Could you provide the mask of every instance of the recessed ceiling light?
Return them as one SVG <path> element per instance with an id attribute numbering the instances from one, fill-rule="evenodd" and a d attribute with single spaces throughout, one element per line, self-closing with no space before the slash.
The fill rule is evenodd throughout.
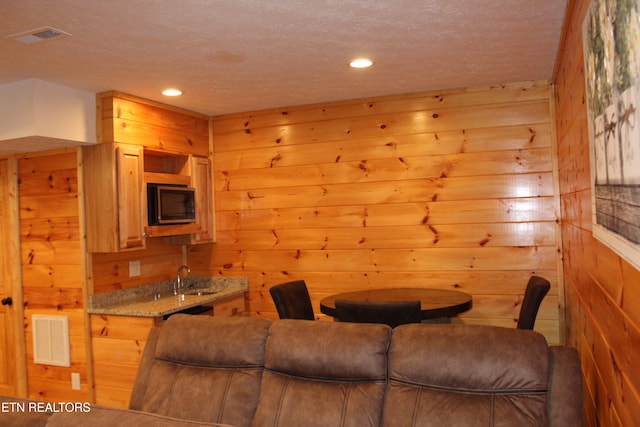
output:
<path id="1" fill-rule="evenodd" d="M 366 68 L 370 67 L 373 63 L 370 59 L 366 58 L 357 58 L 350 62 L 350 67 L 355 68 Z"/>
<path id="2" fill-rule="evenodd" d="M 174 96 L 178 96 L 182 95 L 182 91 L 181 90 L 170 88 L 172 89 L 167 89 L 162 92 L 163 95 L 172 97 Z"/>

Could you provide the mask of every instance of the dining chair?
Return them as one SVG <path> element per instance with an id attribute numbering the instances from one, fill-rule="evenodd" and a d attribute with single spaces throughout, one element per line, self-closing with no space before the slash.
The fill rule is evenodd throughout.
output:
<path id="1" fill-rule="evenodd" d="M 392 328 L 400 325 L 410 323 L 421 323 L 421 304 L 419 300 L 415 301 L 389 302 L 380 303 L 374 302 L 345 300 L 337 299 L 335 303 L 337 314 L 337 319 L 342 322 L 369 323 L 380 323 L 390 325 Z"/>
<path id="2" fill-rule="evenodd" d="M 518 320 L 517 327 L 519 329 L 526 329 L 533 330 L 539 307 L 542 301 L 550 289 L 550 282 L 542 277 L 532 276 L 529 280 L 526 288 Z"/>
<path id="3" fill-rule="evenodd" d="M 269 291 L 277 309 L 280 319 L 292 319 L 315 320 L 314 312 L 306 284 L 304 280 L 299 280 L 284 283 L 271 287 Z"/>

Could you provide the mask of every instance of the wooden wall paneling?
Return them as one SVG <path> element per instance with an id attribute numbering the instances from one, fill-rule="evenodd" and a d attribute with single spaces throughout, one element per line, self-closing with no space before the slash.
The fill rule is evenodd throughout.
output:
<path id="1" fill-rule="evenodd" d="M 84 158 L 84 154 L 82 150 L 77 150 L 78 191 L 80 200 L 78 218 L 80 235 L 85 237 L 80 239 L 80 245 L 82 250 L 81 265 L 83 297 L 82 301 L 83 311 L 83 321 L 84 325 L 83 336 L 86 350 L 86 378 L 83 382 L 82 373 L 80 377 L 81 389 L 84 382 L 88 387 L 87 400 L 93 404 L 95 401 L 95 374 L 91 332 L 91 323 L 90 316 L 87 309 L 90 305 L 88 300 L 93 293 L 92 270 L 92 257 L 88 250 L 88 245 L 86 237 L 88 232 L 86 204 L 84 202 L 87 189 L 86 185 L 86 173 L 90 173 L 85 167 Z"/>
<path id="2" fill-rule="evenodd" d="M 555 225 L 548 223 L 535 222 L 531 223 L 489 224 L 447 224 L 434 226 L 426 225 L 404 226 L 395 226 L 393 235 L 389 233 L 387 227 L 336 227 L 328 229 L 319 228 L 299 229 L 282 228 L 272 229 L 226 231 L 219 233 L 219 243 L 230 247 L 242 245 L 243 249 L 249 250 L 288 249 L 348 249 L 354 247 L 375 249 L 376 248 L 406 248 L 419 239 L 424 247 L 447 247 L 452 248 L 464 246 L 514 246 L 555 245 Z"/>
<path id="3" fill-rule="evenodd" d="M 636 325 L 640 325 L 640 286 L 628 286 L 623 289 L 623 293 L 621 299 L 621 308 L 625 314 L 629 317 L 630 321 Z M 640 283 L 640 272 L 629 264 L 623 263 L 622 266 L 622 273 L 621 280 L 625 283 Z"/>
<path id="4" fill-rule="evenodd" d="M 562 227 L 558 219 L 555 223 L 555 230 L 553 234 L 555 238 L 555 245 L 558 255 L 556 259 L 557 275 L 559 284 L 556 305 L 558 320 L 558 330 L 559 338 L 557 342 L 566 343 L 566 303 L 562 254 L 563 252 Z M 556 218 L 561 218 L 560 178 L 559 169 L 558 144 L 552 144 L 551 152 L 553 185 L 553 198 Z M 556 112 L 554 87 L 552 85 L 551 90 L 551 95 L 548 100 L 551 119 L 551 126 L 552 140 L 557 142 L 557 127 L 555 123 Z"/>
<path id="5" fill-rule="evenodd" d="M 443 132 L 427 132 L 403 135 L 388 135 L 365 138 L 352 138 L 308 143 L 302 152 L 294 145 L 278 143 L 274 146 L 260 147 L 251 147 L 235 150 L 231 146 L 229 151 L 216 152 L 216 165 L 227 173 L 234 171 L 240 172 L 244 169 L 278 167 L 301 165 L 309 165 L 339 162 L 386 159 L 391 156 L 397 158 L 458 154 L 508 150 L 524 150 L 551 147 L 549 124 L 531 124 L 530 125 L 512 126 L 482 129 L 468 129 Z M 219 174 L 220 181 L 215 183 L 220 187 L 224 187 L 226 181 L 223 174 Z"/>
<path id="6" fill-rule="evenodd" d="M 400 177 L 409 180 L 450 177 L 462 177 L 542 172 L 550 171 L 550 151 L 545 148 L 525 150 L 495 151 L 482 153 L 464 153 L 436 156 L 421 156 L 411 157 L 400 156 L 393 158 L 337 162 L 320 165 L 303 165 L 297 166 L 229 171 L 219 175 L 221 186 L 227 190 L 239 190 L 256 187 L 256 183 L 261 182 L 266 188 L 290 186 L 293 181 L 297 185 L 321 185 L 354 182 L 374 182 L 394 180 Z"/>
<path id="7" fill-rule="evenodd" d="M 97 94 L 98 118 L 98 142 L 120 142 L 139 145 L 153 149 L 160 149 L 177 152 L 188 152 L 205 156 L 210 155 L 209 144 L 209 119 L 204 115 L 118 92 L 111 91 Z"/>
<path id="8" fill-rule="evenodd" d="M 363 250 L 358 249 L 327 251 L 322 250 L 312 251 L 243 251 L 242 257 L 235 257 L 244 268 L 259 269 L 266 265 L 275 270 L 330 271 L 349 271 L 356 265 L 359 271 L 406 271 L 411 272 L 447 270 L 488 270 L 505 269 L 509 270 L 544 269 L 549 270 L 555 267 L 555 248 L 533 248 L 529 247 L 519 248 L 486 248 L 456 248 L 410 249 L 393 250 L 389 249 Z"/>
<path id="9" fill-rule="evenodd" d="M 104 293 L 162 281 L 175 278 L 177 269 L 182 263 L 182 247 L 177 245 L 165 245 L 161 238 L 148 238 L 146 250 L 121 253 L 98 253 L 92 254 L 92 273 L 93 293 Z M 140 261 L 140 276 L 129 277 L 129 261 Z"/>
<path id="10" fill-rule="evenodd" d="M 220 317 L 227 317 L 239 315 L 244 315 L 246 308 L 246 301 L 244 296 L 237 297 L 231 298 L 215 303 L 214 308 L 213 315 Z"/>
<path id="11" fill-rule="evenodd" d="M 554 75 L 558 150 L 558 162 L 562 218 L 564 275 L 567 309 L 567 340 L 580 351 L 585 382 L 585 409 L 587 424 L 608 427 L 636 424 L 637 415 L 640 411 L 640 378 L 637 374 L 640 322 L 638 303 L 638 281 L 640 273 L 605 245 L 593 238 L 591 223 L 591 192 L 590 155 L 587 124 L 582 37 L 582 24 L 591 1 L 587 0 L 568 1 L 565 30 Z"/>
<path id="12" fill-rule="evenodd" d="M 541 311 L 539 328 L 551 342 L 560 342 L 558 307 L 561 303 L 559 216 L 558 177 L 553 172 L 555 127 L 551 121 L 553 94 L 547 81 L 347 101 L 213 117 L 217 239 L 215 247 L 189 248 L 188 257 L 191 267 L 223 276 L 243 275 L 249 278 L 248 310 L 252 316 L 277 317 L 267 288 L 283 281 L 302 279 L 307 281 L 318 319 L 320 298 L 337 292 L 386 286 L 422 286 L 460 289 L 474 294 L 476 306 L 456 321 L 514 326 L 527 279 L 534 273 L 550 278 L 554 286 Z"/>
<path id="13" fill-rule="evenodd" d="M 99 94 L 101 100 L 102 112 L 101 118 L 117 118 L 125 120 L 131 120 L 147 124 L 151 126 L 162 127 L 187 134 L 193 133 L 202 136 L 208 137 L 208 116 L 193 112 L 188 111 L 180 108 L 130 95 L 119 92 L 111 91 Z"/>
<path id="14" fill-rule="evenodd" d="M 17 158 L 19 184 L 21 259 L 25 313 L 29 397 L 46 400 L 71 401 L 90 401 L 92 393 L 89 386 L 87 339 L 84 312 L 85 308 L 83 250 L 81 239 L 82 232 L 79 226 L 80 206 L 78 176 L 79 153 L 77 148 L 22 155 Z M 71 367 L 44 366 L 33 364 L 31 320 L 33 313 L 69 316 L 71 352 Z M 71 372 L 78 372 L 81 377 L 81 390 L 71 390 Z"/>
<path id="15" fill-rule="evenodd" d="M 217 204 L 231 210 L 288 208 L 307 206 L 348 206 L 353 204 L 374 205 L 416 202 L 469 200 L 498 199 L 521 197 L 535 197 L 552 196 L 552 173 L 534 173 L 530 174 L 494 175 L 478 177 L 452 177 L 423 180 L 408 180 L 337 184 L 271 188 L 257 188 L 253 190 L 233 190 L 216 193 Z"/>
<path id="16" fill-rule="evenodd" d="M 275 145 L 306 144 L 321 141 L 335 141 L 344 139 L 413 134 L 424 132 L 434 133 L 460 130 L 460 124 L 464 123 L 466 128 L 472 129 L 515 126 L 549 123 L 548 100 L 529 102 L 491 105 L 489 100 L 481 109 L 477 106 L 453 108 L 443 108 L 431 111 L 407 112 L 386 116 L 380 116 L 345 118 L 322 122 L 323 126 L 311 125 L 307 123 L 293 123 L 288 125 L 246 129 L 241 132 L 219 133 L 218 127 L 214 125 L 215 138 L 214 145 L 216 150 L 226 151 L 245 146 L 252 148 L 266 147 Z"/>
<path id="17" fill-rule="evenodd" d="M 486 87 L 452 89 L 445 92 L 403 94 L 399 95 L 307 105 L 225 115 L 214 118 L 216 135 L 260 127 L 287 125 L 293 122 L 303 123 L 342 119 L 347 116 L 354 117 L 364 117 L 383 114 L 394 114 L 400 112 L 422 112 L 440 108 L 455 107 L 475 107 L 490 104 L 507 104 L 517 102 L 533 102 L 548 99 L 548 81 L 505 84 L 491 87 L 489 94 Z M 224 148 L 216 140 L 215 145 L 220 149 Z"/>
<path id="18" fill-rule="evenodd" d="M 95 361 L 94 365 L 95 387 L 95 399 L 97 404 L 122 408 L 128 407 L 131 392 L 140 361 L 150 329 L 158 325 L 157 319 L 153 318 L 121 316 L 91 315 L 91 325 L 92 349 Z"/>
<path id="19" fill-rule="evenodd" d="M 555 211 L 554 200 L 549 197 L 528 198 L 515 198 L 491 199 L 472 201 L 451 201 L 396 203 L 387 205 L 345 206 L 257 209 L 237 211 L 229 210 L 222 211 L 217 218 L 219 230 L 297 229 L 310 228 L 396 226 L 439 224 L 469 224 L 546 222 L 555 220 Z"/>

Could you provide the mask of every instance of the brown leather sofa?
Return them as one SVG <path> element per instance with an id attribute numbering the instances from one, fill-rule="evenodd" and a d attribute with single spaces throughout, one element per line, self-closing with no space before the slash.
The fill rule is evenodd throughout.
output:
<path id="1" fill-rule="evenodd" d="M 57 412 L 48 419 L 46 426 L 172 426 L 229 425 L 239 427 L 329 427 L 404 426 L 421 427 L 530 426 L 583 426 L 583 398 L 581 369 L 577 351 L 568 347 L 549 347 L 542 335 L 532 331 L 484 326 L 463 325 L 411 324 L 392 329 L 385 325 L 293 320 L 270 321 L 256 318 L 221 318 L 202 316 L 176 315 L 150 334 L 133 390 L 129 411 L 93 406 L 89 412 Z"/>

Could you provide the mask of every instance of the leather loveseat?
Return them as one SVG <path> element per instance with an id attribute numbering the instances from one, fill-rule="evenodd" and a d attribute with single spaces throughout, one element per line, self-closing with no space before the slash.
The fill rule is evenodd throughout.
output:
<path id="1" fill-rule="evenodd" d="M 543 336 L 533 331 L 461 324 L 411 324 L 392 329 L 385 325 L 295 320 L 270 321 L 256 318 L 221 318 L 202 316 L 176 315 L 151 333 L 144 352 L 128 410 L 122 410 L 93 406 L 89 412 L 58 412 L 49 417 L 46 425 L 51 427 L 84 426 L 174 426 L 229 425 L 239 427 L 326 427 L 407 426 L 422 427 L 529 426 L 574 427 L 583 425 L 582 376 L 577 352 L 570 347 L 548 346 Z"/>

